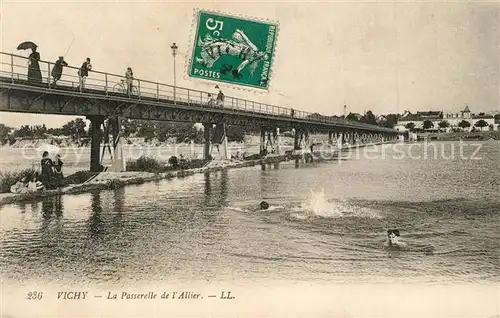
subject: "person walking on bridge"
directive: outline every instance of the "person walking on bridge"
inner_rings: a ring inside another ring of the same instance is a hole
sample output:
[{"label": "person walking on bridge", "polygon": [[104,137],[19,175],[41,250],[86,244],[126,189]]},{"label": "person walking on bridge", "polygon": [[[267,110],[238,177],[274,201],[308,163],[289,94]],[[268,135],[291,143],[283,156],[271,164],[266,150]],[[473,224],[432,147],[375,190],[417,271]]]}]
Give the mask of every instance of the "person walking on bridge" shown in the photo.
[{"label": "person walking on bridge", "polygon": [[28,72],[28,81],[37,82],[41,83],[42,81],[42,76],[40,68],[39,61],[41,59],[40,54],[41,53],[37,52],[37,48],[33,47],[32,49],[32,53],[28,56],[29,61]]},{"label": "person walking on bridge", "polygon": [[92,70],[92,67],[90,58],[87,57],[86,61],[84,62],[78,72],[80,84],[79,83],[79,88],[83,89],[84,88],[84,84],[88,76],[88,72]]},{"label": "person walking on bridge", "polygon": [[127,92],[129,96],[132,92],[133,78],[134,80],[133,73],[133,72],[131,68],[132,67],[128,67],[126,72],[125,74],[127,86]]},{"label": "person walking on bridge", "polygon": [[216,105],[221,108],[223,107],[224,95],[218,85],[215,87],[220,90],[219,91],[217,95],[216,101]]},{"label": "person walking on bridge", "polygon": [[52,70],[51,73],[52,76],[54,81],[53,81],[52,85],[56,85],[56,82],[61,78],[64,66],[68,66],[68,64],[64,61],[64,57],[63,56],[59,56],[59,59],[56,61]]}]

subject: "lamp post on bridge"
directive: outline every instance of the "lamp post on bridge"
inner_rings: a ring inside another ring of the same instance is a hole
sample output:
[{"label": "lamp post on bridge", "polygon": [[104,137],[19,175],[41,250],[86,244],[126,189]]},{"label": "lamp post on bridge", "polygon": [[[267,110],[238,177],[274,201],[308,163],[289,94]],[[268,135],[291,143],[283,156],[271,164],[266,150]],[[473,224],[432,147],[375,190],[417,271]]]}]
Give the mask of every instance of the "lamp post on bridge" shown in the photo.
[{"label": "lamp post on bridge", "polygon": [[176,104],[176,60],[175,62],[176,58],[177,52],[178,47],[175,42],[174,42],[171,47],[172,51],[174,66],[174,89],[173,94],[174,100],[174,104]]}]

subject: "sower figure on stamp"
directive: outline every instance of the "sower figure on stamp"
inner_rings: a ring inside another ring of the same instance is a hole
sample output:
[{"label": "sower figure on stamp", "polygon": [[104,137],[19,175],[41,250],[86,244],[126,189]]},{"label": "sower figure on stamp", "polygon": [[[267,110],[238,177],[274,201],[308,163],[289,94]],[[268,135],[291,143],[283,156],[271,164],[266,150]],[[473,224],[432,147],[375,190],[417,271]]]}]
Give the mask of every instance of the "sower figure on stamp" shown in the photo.
[{"label": "sower figure on stamp", "polygon": [[215,39],[209,35],[206,35],[204,42],[201,38],[198,41],[198,46],[202,47],[201,57],[195,58],[197,62],[207,67],[211,68],[213,65],[221,56],[226,55],[238,57],[242,62],[232,72],[235,78],[239,77],[243,69],[248,65],[250,65],[250,74],[253,75],[260,61],[269,59],[266,53],[259,50],[248,38],[243,31],[237,29],[233,34],[231,39]]}]

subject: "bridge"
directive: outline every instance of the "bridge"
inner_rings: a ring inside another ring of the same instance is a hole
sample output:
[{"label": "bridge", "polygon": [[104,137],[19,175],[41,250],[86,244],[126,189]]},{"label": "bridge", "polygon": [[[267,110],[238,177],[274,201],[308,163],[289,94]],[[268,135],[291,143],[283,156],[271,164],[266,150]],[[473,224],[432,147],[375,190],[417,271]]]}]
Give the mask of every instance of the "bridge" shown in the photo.
[{"label": "bridge", "polygon": [[[223,145],[223,157],[227,157],[227,138],[225,134],[225,125],[241,125],[261,128],[261,152],[266,150],[268,144],[279,144],[279,130],[295,130],[294,149],[301,149],[302,140],[307,148],[310,133],[328,133],[329,143],[338,145],[395,140],[400,133],[396,130],[298,110],[227,96],[222,103],[215,104],[209,101],[209,95],[214,93],[196,90],[134,78],[131,93],[126,89],[125,76],[92,70],[81,86],[78,74],[79,67],[65,66],[61,78],[55,84],[50,74],[55,63],[39,60],[41,78],[28,77],[28,58],[18,55],[0,52],[0,111],[40,114],[84,116],[91,121],[91,171],[100,170],[100,147],[103,135],[106,143],[110,130],[113,137],[112,142],[116,158],[120,158],[120,120],[124,118],[159,121],[172,121],[202,123],[204,127],[204,158],[209,158],[211,141]],[[123,162],[114,168],[120,171],[124,169]]]}]

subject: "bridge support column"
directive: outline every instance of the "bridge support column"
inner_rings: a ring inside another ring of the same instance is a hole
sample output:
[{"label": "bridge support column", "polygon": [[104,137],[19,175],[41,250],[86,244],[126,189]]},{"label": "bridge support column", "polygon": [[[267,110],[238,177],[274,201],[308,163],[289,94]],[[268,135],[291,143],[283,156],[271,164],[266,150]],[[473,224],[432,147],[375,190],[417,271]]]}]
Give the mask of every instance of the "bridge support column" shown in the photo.
[{"label": "bridge support column", "polygon": [[343,145],[343,133],[341,132],[337,134],[337,146],[339,150],[342,149]]},{"label": "bridge support column", "polygon": [[300,149],[299,142],[299,138],[300,134],[301,134],[297,128],[295,129],[294,142],[294,150],[296,150]]},{"label": "bridge support column", "polygon": [[112,141],[113,149],[113,159],[112,170],[115,172],[121,172],[126,171],[126,167],[125,160],[123,155],[123,151],[121,135],[121,117],[115,117],[110,119],[110,125],[111,123],[113,142]]},{"label": "bridge support column", "polygon": [[333,144],[333,132],[331,131],[329,131],[328,140],[328,144],[331,145]]},{"label": "bridge support column", "polygon": [[262,156],[265,152],[266,148],[266,131],[264,127],[261,127],[260,147],[260,153]]},{"label": "bridge support column", "polygon": [[212,123],[203,123],[204,131],[204,140],[203,155],[203,159],[207,160],[210,159],[210,155],[211,137]]},{"label": "bridge support column", "polygon": [[273,136],[275,148],[275,153],[278,155],[280,155],[280,145],[279,128],[277,127],[275,127],[273,131]]},{"label": "bridge support column", "polygon": [[304,147],[306,150],[310,150],[310,143],[309,132],[306,128],[304,135]]},{"label": "bridge support column", "polygon": [[91,142],[90,165],[90,171],[95,172],[101,172],[100,155],[100,147],[102,136],[102,132],[101,128],[104,122],[104,116],[88,116],[87,118],[91,123]]},{"label": "bridge support column", "polygon": [[228,160],[229,158],[228,140],[227,135],[227,125],[224,123],[222,123],[223,129],[223,136],[221,144],[221,159],[224,160]]}]

